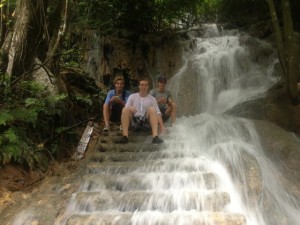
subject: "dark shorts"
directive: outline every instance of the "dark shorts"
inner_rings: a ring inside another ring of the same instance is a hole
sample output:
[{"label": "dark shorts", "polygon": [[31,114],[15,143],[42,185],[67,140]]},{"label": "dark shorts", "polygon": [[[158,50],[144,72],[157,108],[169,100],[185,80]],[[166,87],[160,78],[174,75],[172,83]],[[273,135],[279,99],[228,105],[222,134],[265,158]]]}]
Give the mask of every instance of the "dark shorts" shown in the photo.
[{"label": "dark shorts", "polygon": [[124,106],[120,104],[113,104],[111,107],[111,111],[110,120],[113,122],[120,122],[121,118],[122,110]]},{"label": "dark shorts", "polygon": [[163,122],[166,122],[170,116],[169,116],[165,114],[167,109],[166,107],[162,107],[164,108],[160,108],[160,110],[162,114],[162,118]]},{"label": "dark shorts", "polygon": [[135,131],[147,131],[151,130],[151,126],[149,121],[145,115],[143,116],[134,116],[132,117],[132,121],[131,128]]}]

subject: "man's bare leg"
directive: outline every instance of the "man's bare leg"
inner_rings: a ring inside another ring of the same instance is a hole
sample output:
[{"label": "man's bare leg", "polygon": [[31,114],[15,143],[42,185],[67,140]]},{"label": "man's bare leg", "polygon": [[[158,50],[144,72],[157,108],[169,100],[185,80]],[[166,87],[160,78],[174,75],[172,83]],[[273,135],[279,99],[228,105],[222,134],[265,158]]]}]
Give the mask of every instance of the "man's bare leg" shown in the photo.
[{"label": "man's bare leg", "polygon": [[172,102],[171,105],[171,124],[173,125],[175,121],[176,117],[176,103]]},{"label": "man's bare leg", "polygon": [[152,131],[152,135],[153,137],[158,136],[158,116],[156,111],[154,107],[149,107],[147,110],[147,114],[146,114],[149,119]]},{"label": "man's bare leg", "polygon": [[105,127],[109,128],[110,124],[109,126],[110,116],[110,108],[108,104],[104,104],[103,107],[103,116],[105,124]]},{"label": "man's bare leg", "polygon": [[129,124],[130,124],[131,119],[132,115],[129,108],[123,108],[121,116],[121,120],[122,132],[123,136],[127,136],[128,137]]}]

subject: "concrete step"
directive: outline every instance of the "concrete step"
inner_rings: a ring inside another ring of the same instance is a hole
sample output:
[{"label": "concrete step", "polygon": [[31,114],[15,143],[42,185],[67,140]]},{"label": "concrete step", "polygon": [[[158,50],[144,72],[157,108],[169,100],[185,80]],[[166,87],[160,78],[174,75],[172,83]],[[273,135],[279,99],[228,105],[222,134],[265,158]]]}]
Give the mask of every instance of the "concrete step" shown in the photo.
[{"label": "concrete step", "polygon": [[90,174],[83,177],[83,181],[81,186],[80,191],[90,191],[92,192],[104,190],[125,191],[148,190],[168,190],[172,188],[181,189],[187,187],[202,190],[209,190],[216,189],[218,185],[218,178],[215,174],[206,172],[194,172],[190,173],[184,172],[160,173],[144,173],[136,172],[138,173],[117,175],[107,174]]},{"label": "concrete step", "polygon": [[163,213],[155,211],[149,211],[145,212],[137,212],[133,213],[123,212],[102,212],[97,214],[89,215],[74,215],[69,218],[66,225],[83,225],[81,224],[90,225],[153,225],[247,225],[246,220],[244,216],[240,214],[218,212],[208,213],[200,212],[196,212],[178,211],[170,213]]},{"label": "concrete step", "polygon": [[223,209],[226,205],[230,203],[230,198],[229,194],[225,192],[207,191],[201,191],[194,189],[183,189],[179,190],[155,191],[137,191],[123,192],[106,190],[99,192],[81,192],[76,197],[76,211],[81,212],[90,212],[111,210],[115,210],[123,212],[128,212],[153,210],[157,210],[161,212],[171,212],[176,210],[219,211]]},{"label": "concrete step", "polygon": [[120,144],[102,143],[101,144],[97,144],[96,150],[99,152],[152,152],[161,150],[166,147],[165,146],[164,144],[157,145],[150,143],[144,143],[138,144],[134,143]]},{"label": "concrete step", "polygon": [[87,166],[87,172],[91,174],[109,173],[110,174],[122,174],[135,172],[139,171],[140,172],[161,172],[163,173],[168,172],[179,171],[194,172],[205,171],[205,164],[202,163],[206,160],[202,158],[184,158],[186,159],[176,158],[172,159],[169,158],[167,159],[156,160],[138,161],[111,162],[90,162]]},{"label": "concrete step", "polygon": [[[105,162],[109,161],[111,162],[132,161],[155,160],[159,159],[172,158],[172,159],[177,158],[182,158],[187,157],[187,156],[180,152],[176,151],[168,150],[170,151],[150,151],[154,149],[153,148],[149,149],[143,149],[143,151],[133,152],[123,152],[115,151],[95,152],[90,156],[91,161],[98,162]],[[190,154],[191,157],[197,157],[197,155],[195,154]],[[146,150],[151,150],[149,151],[144,151]]]},{"label": "concrete step", "polygon": [[[151,132],[132,132],[134,133],[129,133],[129,143],[133,143],[138,144],[140,143],[149,144],[152,142],[152,137]],[[100,143],[109,143],[113,144],[114,143],[118,143],[122,136],[122,134],[118,132],[110,132],[109,135],[105,136],[101,136],[99,140]]]}]

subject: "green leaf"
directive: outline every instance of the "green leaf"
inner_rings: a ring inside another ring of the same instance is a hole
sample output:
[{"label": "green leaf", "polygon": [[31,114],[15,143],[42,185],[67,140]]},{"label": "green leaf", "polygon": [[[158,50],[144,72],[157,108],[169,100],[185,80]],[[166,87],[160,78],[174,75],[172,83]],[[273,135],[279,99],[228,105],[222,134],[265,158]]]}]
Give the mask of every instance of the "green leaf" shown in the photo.
[{"label": "green leaf", "polygon": [[60,127],[56,129],[55,128],[56,133],[60,134],[61,133],[70,128],[66,127]]},{"label": "green leaf", "polygon": [[30,108],[21,108],[13,110],[12,112],[15,117],[15,119],[21,120],[28,123],[35,123],[37,120],[39,111],[41,111],[41,109],[38,109],[34,107]]},{"label": "green leaf", "polygon": [[93,104],[91,98],[90,100],[89,96],[84,97],[86,96],[75,96],[75,97],[77,101],[84,102],[85,104],[92,105]]},{"label": "green leaf", "polygon": [[0,111],[0,125],[6,125],[6,123],[12,120],[13,120],[14,117],[6,111]]},{"label": "green leaf", "polygon": [[63,100],[67,98],[67,94],[62,94],[58,95],[51,95],[46,98],[46,99],[50,104],[54,103],[52,104],[58,103],[58,102]]},{"label": "green leaf", "polygon": [[25,107],[32,106],[32,105],[36,105],[38,101],[36,98],[26,98],[25,101]]},{"label": "green leaf", "polygon": [[8,142],[14,143],[18,141],[18,137],[13,128],[9,128],[5,133],[4,131],[4,137],[8,139],[10,141]]}]

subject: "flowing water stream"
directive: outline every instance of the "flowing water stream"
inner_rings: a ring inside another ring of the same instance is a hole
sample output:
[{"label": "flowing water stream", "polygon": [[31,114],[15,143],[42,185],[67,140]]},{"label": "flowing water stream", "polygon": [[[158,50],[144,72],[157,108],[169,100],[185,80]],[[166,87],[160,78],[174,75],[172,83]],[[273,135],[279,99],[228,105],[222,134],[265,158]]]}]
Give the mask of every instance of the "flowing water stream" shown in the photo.
[{"label": "flowing water stream", "polygon": [[[300,201],[280,179],[282,175],[270,159],[266,157],[258,135],[253,124],[250,120],[227,115],[226,111],[238,104],[262,96],[277,80],[273,69],[276,61],[268,44],[237,34],[221,33],[214,27],[209,27],[208,32],[201,38],[195,38],[196,47],[183,56],[184,65],[171,79],[168,86],[172,91],[178,106],[178,121],[165,138],[165,143],[161,146],[154,146],[150,143],[151,138],[143,135],[131,137],[131,144],[118,146],[109,143],[103,138],[91,160],[86,166],[85,171],[82,175],[80,185],[55,221],[56,225],[94,224],[149,225],[268,225],[300,225]],[[13,220],[12,225],[47,224],[51,223],[34,223],[41,216],[25,210]],[[266,54],[261,59],[245,45],[251,41]]]}]

